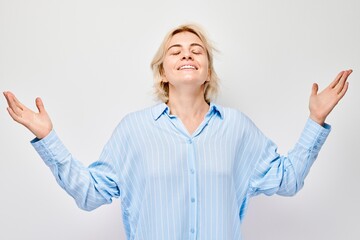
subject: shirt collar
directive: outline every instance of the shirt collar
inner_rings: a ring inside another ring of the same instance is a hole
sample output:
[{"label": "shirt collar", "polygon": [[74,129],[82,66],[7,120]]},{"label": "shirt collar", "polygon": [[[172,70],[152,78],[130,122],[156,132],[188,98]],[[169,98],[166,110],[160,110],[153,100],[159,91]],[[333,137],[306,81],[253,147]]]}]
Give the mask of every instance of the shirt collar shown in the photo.
[{"label": "shirt collar", "polygon": [[[155,121],[157,120],[165,113],[169,114],[169,108],[165,103],[161,103],[156,105],[152,108],[152,114]],[[215,114],[221,119],[223,119],[224,115],[223,113],[223,109],[221,106],[214,104],[216,103],[211,102],[210,105],[209,111],[207,115],[210,114]]]},{"label": "shirt collar", "polygon": [[164,113],[168,111],[169,109],[169,108],[165,103],[161,103],[156,105],[152,108],[152,114],[155,121],[159,119],[163,114]]},{"label": "shirt collar", "polygon": [[210,104],[209,113],[213,112],[221,119],[223,119],[224,118],[223,107],[216,104],[212,102]]}]

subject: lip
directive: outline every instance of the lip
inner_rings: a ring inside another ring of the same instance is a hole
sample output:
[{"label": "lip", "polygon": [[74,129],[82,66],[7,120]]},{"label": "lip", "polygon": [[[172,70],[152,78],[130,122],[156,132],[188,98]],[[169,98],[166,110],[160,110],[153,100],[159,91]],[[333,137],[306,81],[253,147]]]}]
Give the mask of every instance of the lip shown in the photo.
[{"label": "lip", "polygon": [[177,70],[198,70],[198,67],[196,65],[188,63],[189,64],[183,64],[178,67]]}]

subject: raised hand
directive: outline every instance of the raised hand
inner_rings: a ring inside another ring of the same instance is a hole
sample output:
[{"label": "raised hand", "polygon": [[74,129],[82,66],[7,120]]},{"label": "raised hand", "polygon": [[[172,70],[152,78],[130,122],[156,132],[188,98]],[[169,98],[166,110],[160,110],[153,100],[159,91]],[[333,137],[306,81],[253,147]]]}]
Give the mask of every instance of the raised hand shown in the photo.
[{"label": "raised hand", "polygon": [[13,120],[23,125],[31,131],[37,138],[41,139],[49,134],[53,127],[52,123],[50,118],[45,110],[42,100],[40,98],[36,98],[36,105],[39,112],[37,113],[29,109],[20,102],[17,99],[13,93],[9,92],[3,92],[4,95],[7,101],[8,105],[7,109],[9,113]]},{"label": "raised hand", "polygon": [[329,86],[319,93],[318,92],[318,86],[315,82],[313,85],[309,103],[310,114],[310,118],[322,126],[324,124],[325,120],[330,113],[337,104],[344,96],[348,89],[348,84],[347,80],[348,76],[352,73],[352,70],[346,70],[340,72],[334,80]]}]

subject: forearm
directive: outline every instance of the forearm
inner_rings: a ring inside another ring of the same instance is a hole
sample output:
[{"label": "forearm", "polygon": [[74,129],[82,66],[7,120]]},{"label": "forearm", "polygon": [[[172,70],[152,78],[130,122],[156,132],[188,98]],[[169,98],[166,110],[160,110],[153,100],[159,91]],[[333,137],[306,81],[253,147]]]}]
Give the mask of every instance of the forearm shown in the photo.
[{"label": "forearm", "polygon": [[292,150],[288,154],[285,161],[288,161],[287,168],[284,172],[283,178],[278,192],[276,192],[280,195],[293,195],[299,191],[303,187],[305,178],[309,174],[310,169],[317,157],[321,148],[325,142],[326,139],[331,129],[330,125],[325,123],[321,126],[311,119],[309,118],[299,139]]},{"label": "forearm", "polygon": [[32,144],[46,164],[48,165],[60,186],[73,197],[80,208],[86,210],[92,210],[103,204],[110,203],[113,196],[117,196],[119,193],[116,183],[108,178],[102,177],[104,167],[106,168],[105,164],[98,164],[96,168],[86,167],[80,162],[73,157],[63,144],[54,131],[51,131],[49,135],[42,139],[33,139]]},{"label": "forearm", "polygon": [[264,147],[259,161],[257,164],[250,182],[250,195],[257,195],[263,193],[267,195],[279,194],[280,195],[291,196],[298,192],[302,187],[304,183],[304,180],[317,156],[330,131],[330,126],[326,124],[324,126],[320,126],[309,118],[298,141],[295,145],[293,149],[289,152],[287,156],[280,156],[277,152],[277,146],[270,141],[266,141],[267,143]]}]

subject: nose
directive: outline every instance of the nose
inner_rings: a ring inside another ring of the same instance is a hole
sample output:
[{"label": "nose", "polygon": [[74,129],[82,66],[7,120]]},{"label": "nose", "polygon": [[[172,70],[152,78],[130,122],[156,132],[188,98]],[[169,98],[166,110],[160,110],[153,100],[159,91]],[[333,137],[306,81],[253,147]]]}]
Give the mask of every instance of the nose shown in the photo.
[{"label": "nose", "polygon": [[182,58],[184,60],[193,60],[193,57],[191,52],[189,51],[184,51]]}]

